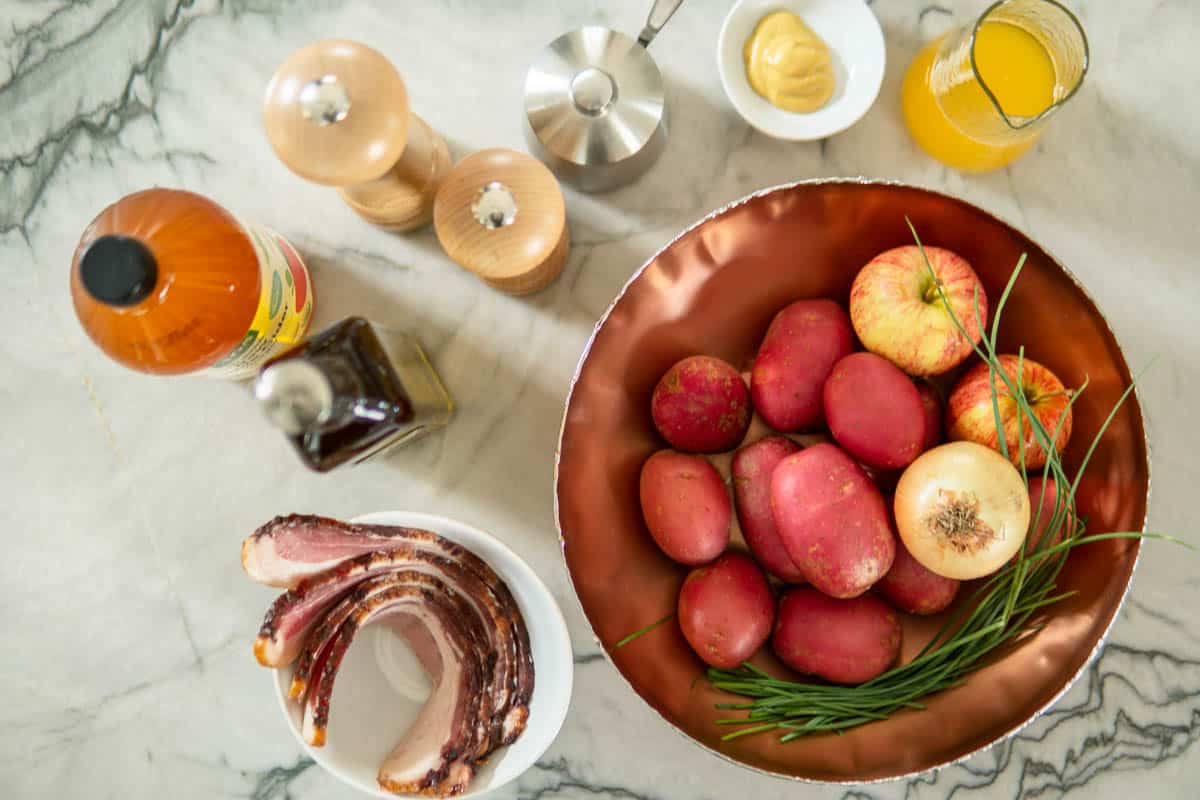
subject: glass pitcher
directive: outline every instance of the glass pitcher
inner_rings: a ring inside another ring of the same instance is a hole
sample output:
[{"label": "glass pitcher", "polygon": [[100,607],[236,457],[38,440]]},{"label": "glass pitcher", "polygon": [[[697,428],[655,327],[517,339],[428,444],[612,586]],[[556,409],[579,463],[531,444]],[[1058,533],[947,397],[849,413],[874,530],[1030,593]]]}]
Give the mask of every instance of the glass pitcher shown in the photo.
[{"label": "glass pitcher", "polygon": [[1039,137],[1049,117],[1076,93],[1087,71],[1089,56],[1087,37],[1076,15],[1055,0],[1000,0],[989,7],[972,25],[952,31],[926,46],[911,63],[902,87],[902,105],[906,125],[917,144],[933,157],[951,167],[968,172],[982,172],[1007,165],[1028,150]]}]

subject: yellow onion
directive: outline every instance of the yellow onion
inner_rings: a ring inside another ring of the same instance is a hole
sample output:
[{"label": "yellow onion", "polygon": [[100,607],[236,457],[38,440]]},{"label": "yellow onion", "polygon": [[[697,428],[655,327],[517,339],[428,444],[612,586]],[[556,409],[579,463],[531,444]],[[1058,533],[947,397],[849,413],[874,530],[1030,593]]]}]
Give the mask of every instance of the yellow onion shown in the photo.
[{"label": "yellow onion", "polygon": [[1030,503],[1027,488],[1018,470],[996,451],[982,445],[962,441],[942,445],[925,452],[906,468],[897,484],[894,501],[897,528],[905,546],[917,561],[936,574],[959,580],[966,580],[985,576],[1004,566],[1020,548],[1026,536],[1030,519]]}]

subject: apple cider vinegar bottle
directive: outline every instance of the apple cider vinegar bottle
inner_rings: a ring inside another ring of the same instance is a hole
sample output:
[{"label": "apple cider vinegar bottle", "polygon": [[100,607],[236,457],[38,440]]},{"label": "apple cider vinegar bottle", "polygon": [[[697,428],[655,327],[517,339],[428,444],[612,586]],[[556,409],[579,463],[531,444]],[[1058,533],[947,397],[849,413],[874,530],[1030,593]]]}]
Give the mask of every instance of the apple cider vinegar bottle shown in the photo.
[{"label": "apple cider vinegar bottle", "polygon": [[265,360],[302,339],[312,317],[313,299],[309,272],[292,246],[275,231],[241,221],[212,201],[191,192],[156,188],[132,194],[103,210],[84,231],[72,261],[70,284],[76,313],[86,333],[109,357],[132,369],[153,374],[193,373],[232,379],[250,378]]}]

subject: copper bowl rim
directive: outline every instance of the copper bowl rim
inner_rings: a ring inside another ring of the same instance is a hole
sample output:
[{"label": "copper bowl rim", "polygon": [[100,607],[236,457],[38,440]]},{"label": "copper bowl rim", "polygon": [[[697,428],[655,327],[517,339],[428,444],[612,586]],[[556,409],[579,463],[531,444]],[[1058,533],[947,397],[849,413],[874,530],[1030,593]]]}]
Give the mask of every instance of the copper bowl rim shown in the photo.
[{"label": "copper bowl rim", "polygon": [[[1022,229],[997,215],[953,194],[901,181],[860,177],[836,177],[803,179],[762,188],[719,207],[686,227],[655,251],[628,279],[597,321],[581,353],[568,387],[554,460],[554,484],[553,515],[562,558],[561,565],[571,583],[572,598],[588,625],[591,636],[604,658],[633,693],[673,731],[696,747],[739,767],[768,777],[799,783],[824,785],[878,784],[904,780],[960,763],[1013,737],[1055,705],[1089,668],[1105,645],[1128,597],[1141,556],[1141,539],[1137,543],[1134,560],[1119,601],[1088,657],[1057,693],[1041,707],[990,742],[959,756],[923,769],[870,780],[822,780],[775,772],[744,763],[712,748],[690,736],[644,699],[626,675],[616,664],[598,636],[578,594],[574,577],[566,561],[566,541],[562,529],[559,498],[560,464],[568,411],[579,379],[600,329],[631,286],[657,258],[690,232],[729,211],[763,196],[804,186],[837,185],[868,185],[897,187],[929,193],[969,207],[1033,241]],[[1038,244],[1051,262],[1068,278],[1095,309],[1104,327],[1117,345],[1123,360],[1125,351],[1119,339],[1099,305],[1077,277],[1050,251]],[[1146,495],[1146,512],[1143,517],[1141,531],[1146,533],[1152,490],[1150,427],[1135,383],[1132,395],[1137,402],[1138,414],[1143,427],[1147,484]]]}]

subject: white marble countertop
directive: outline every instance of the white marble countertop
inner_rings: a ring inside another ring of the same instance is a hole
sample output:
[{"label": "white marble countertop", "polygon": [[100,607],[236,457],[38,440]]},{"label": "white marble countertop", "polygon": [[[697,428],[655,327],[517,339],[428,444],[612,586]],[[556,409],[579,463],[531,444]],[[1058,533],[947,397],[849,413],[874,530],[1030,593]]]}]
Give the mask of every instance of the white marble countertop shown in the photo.
[{"label": "white marble countertop", "polygon": [[[396,507],[447,514],[492,530],[518,551],[548,582],[566,613],[577,650],[574,706],[557,743],[503,798],[757,798],[1196,797],[1200,763],[1200,557],[1168,545],[1147,545],[1130,599],[1101,658],[1053,710],[1014,739],[956,766],[906,782],[850,788],[799,785],[757,776],[707,756],[658,720],[599,655],[562,568],[551,511],[553,455],[563,399],[580,349],[611,297],[644,259],[686,224],[752,189],[796,178],[859,175],[903,180],[958,194],[1014,222],[1058,255],[1090,288],[1121,338],[1132,366],[1159,358],[1141,386],[1156,468],[1152,527],[1194,538],[1187,502],[1200,478],[1196,394],[1200,392],[1200,261],[1200,114],[1194,98],[1200,66],[1200,15],[1189,1],[1075,2],[1091,38],[1094,67],[1084,87],[1032,153],[1002,173],[966,179],[916,152],[901,124],[898,100],[901,73],[921,42],[981,11],[984,0],[874,0],[886,34],[889,64],[879,101],[859,125],[825,142],[789,145],[753,132],[734,114],[720,90],[713,50],[728,0],[688,0],[653,47],[669,83],[674,135],[660,164],[637,185],[603,197],[567,195],[575,248],[560,280],[540,295],[519,301],[491,291],[446,260],[430,230],[404,239],[371,228],[347,210],[332,191],[301,182],[273,158],[260,125],[264,81],[290,50],[334,34],[380,47],[407,77],[414,109],[447,136],[458,153],[493,145],[520,147],[521,82],[526,61],[556,34],[591,21],[639,31],[646,0],[337,2],[116,0],[0,2],[0,283],[7,299],[0,317],[0,421],[5,555],[0,561],[0,784],[4,798],[351,798],[357,796],[303,757],[280,717],[267,675],[251,658],[250,642],[273,593],[246,580],[237,563],[240,538],[276,513],[303,510],[343,516]],[[80,231],[98,210],[125,193],[152,185],[187,187],[281,231],[300,247],[313,270],[321,324],[352,312],[416,328],[459,402],[459,416],[447,431],[386,460],[326,476],[308,474],[256,412],[244,386],[202,380],[145,378],[109,363],[81,333],[67,293],[68,264]]]}]

